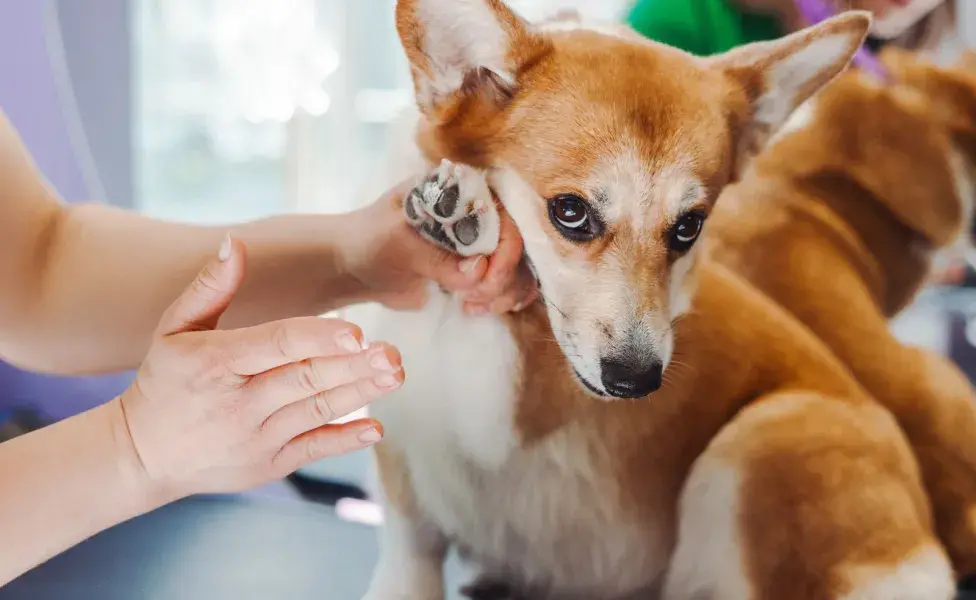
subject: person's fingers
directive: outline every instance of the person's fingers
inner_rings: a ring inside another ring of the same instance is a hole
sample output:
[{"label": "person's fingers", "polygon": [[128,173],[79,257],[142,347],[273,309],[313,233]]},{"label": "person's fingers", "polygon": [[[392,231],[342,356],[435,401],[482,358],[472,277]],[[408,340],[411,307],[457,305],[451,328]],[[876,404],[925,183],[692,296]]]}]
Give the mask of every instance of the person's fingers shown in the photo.
[{"label": "person's fingers", "polygon": [[473,288],[475,292],[490,298],[501,295],[511,282],[522,259],[523,251],[523,240],[513,220],[499,205],[501,221],[499,240],[497,248],[488,259],[487,268],[480,283]]},{"label": "person's fingers", "polygon": [[530,288],[520,288],[512,290],[492,300],[464,300],[462,308],[466,315],[473,316],[482,316],[490,314],[502,314],[510,312],[520,312],[529,306],[538,299],[539,295],[537,287]]},{"label": "person's fingers", "polygon": [[346,416],[366,406],[383,395],[399,388],[404,380],[404,372],[400,371],[379,375],[374,378],[362,379],[319,393],[299,401],[290,403],[270,415],[262,425],[262,430],[275,439],[286,440]]},{"label": "person's fingers", "polygon": [[451,292],[473,288],[484,276],[487,268],[487,260],[483,256],[464,257],[447,252],[424,239],[411,228],[408,234],[409,242],[405,244],[404,252],[410,262],[413,271],[425,279],[432,280]]},{"label": "person's fingers", "polygon": [[364,348],[363,335],[359,327],[346,321],[316,317],[299,317],[277,321],[242,329],[218,332],[223,351],[222,355],[231,371],[241,376],[252,376],[284,365],[318,357],[325,357],[359,353]]},{"label": "person's fingers", "polygon": [[329,457],[337,456],[368,447],[380,441],[384,435],[381,423],[372,419],[363,419],[346,423],[325,425],[302,434],[289,441],[277,454],[273,460],[275,471],[283,477],[310,463]]},{"label": "person's fingers", "polygon": [[234,240],[228,235],[224,240],[216,258],[209,262],[180,296],[165,312],[157,329],[157,335],[165,336],[190,331],[211,330],[215,328],[220,317],[227,309],[243,280],[245,269],[245,250],[242,244]]},{"label": "person's fingers", "polygon": [[247,384],[247,388],[259,399],[260,409],[266,417],[294,402],[315,396],[333,389],[367,379],[374,380],[377,386],[383,388],[394,386],[395,377],[402,368],[402,359],[396,348],[384,343],[374,343],[365,351],[352,355],[313,358],[285,365],[256,375]]},{"label": "person's fingers", "polygon": [[519,264],[517,272],[514,278],[509,280],[507,286],[500,295],[491,295],[477,289],[464,293],[461,298],[465,303],[465,309],[467,313],[474,316],[480,314],[493,313],[497,314],[512,311],[516,312],[527,306],[537,298],[539,293],[538,283],[525,261]]}]

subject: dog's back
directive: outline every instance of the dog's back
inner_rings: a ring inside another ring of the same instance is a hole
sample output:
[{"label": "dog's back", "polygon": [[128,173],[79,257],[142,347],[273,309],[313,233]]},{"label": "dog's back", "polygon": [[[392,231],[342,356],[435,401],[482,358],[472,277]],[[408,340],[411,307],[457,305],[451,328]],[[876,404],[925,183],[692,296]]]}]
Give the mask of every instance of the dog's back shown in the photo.
[{"label": "dog's back", "polygon": [[710,221],[710,255],[748,279],[805,323],[848,365],[862,384],[895,414],[915,448],[933,502],[940,535],[949,548],[957,570],[967,574],[976,568],[976,435],[976,397],[966,377],[945,358],[900,344],[889,330],[888,319],[914,297],[928,273],[933,254],[963,233],[970,211],[968,160],[945,124],[935,116],[931,100],[912,88],[881,86],[851,72],[824,90],[811,104],[802,108],[785,134],[760,157],[742,182],[726,191]]}]

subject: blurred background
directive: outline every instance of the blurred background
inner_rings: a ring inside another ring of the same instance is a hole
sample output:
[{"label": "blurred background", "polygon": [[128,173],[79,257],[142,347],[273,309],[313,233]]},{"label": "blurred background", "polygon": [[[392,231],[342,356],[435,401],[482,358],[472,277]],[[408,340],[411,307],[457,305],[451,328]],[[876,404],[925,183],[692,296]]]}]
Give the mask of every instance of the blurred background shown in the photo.
[{"label": "blurred background", "polygon": [[[132,64],[128,83],[120,77],[118,84],[130,88],[133,101],[131,121],[133,202],[138,209],[160,217],[183,220],[219,222],[253,218],[284,211],[345,211],[363,192],[363,185],[384,160],[388,123],[412,98],[412,86],[393,26],[393,0],[279,0],[272,2],[229,0],[133,0],[115,3],[131,13]],[[620,0],[586,0],[569,3],[590,14],[614,20],[625,6]],[[567,4],[564,0],[518,0],[510,4],[527,16],[546,15]]]},{"label": "blurred background", "polygon": [[[344,212],[376,194],[374,173],[385,163],[390,121],[412,99],[409,77],[393,26],[393,0],[14,0],[0,3],[0,105],[14,123],[47,178],[69,202],[100,201],[135,209],[163,219],[201,223],[230,223],[285,212]],[[0,600],[129,600],[133,598],[249,599],[359,598],[377,552],[371,527],[381,518],[375,506],[364,501],[370,488],[368,456],[363,453],[310,468],[292,481],[236,498],[196,498],[111,530],[0,590]],[[972,377],[976,374],[976,296],[964,285],[927,291],[894,325],[904,339],[951,354]],[[0,364],[0,413],[19,407],[37,408],[46,419],[63,418],[112,397],[128,384],[129,374],[98,378],[35,377]],[[620,21],[633,3],[627,0],[508,0],[514,8],[532,20],[569,6],[595,18]],[[959,1],[960,40],[971,42],[976,31],[976,2]]]}]

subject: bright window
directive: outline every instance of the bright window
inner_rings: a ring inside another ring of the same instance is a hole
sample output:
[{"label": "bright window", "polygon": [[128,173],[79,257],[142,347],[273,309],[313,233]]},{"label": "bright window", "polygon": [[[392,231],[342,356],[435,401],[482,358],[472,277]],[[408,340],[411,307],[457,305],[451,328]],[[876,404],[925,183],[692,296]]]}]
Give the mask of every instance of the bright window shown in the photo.
[{"label": "bright window", "polygon": [[[373,172],[384,163],[389,120],[411,99],[410,80],[393,25],[394,0],[135,0],[136,164],[137,207],[152,215],[169,219],[207,223],[245,220],[287,211],[342,212],[361,203]],[[615,18],[624,3],[620,0],[515,0],[509,3],[531,20],[571,5],[600,18]]]}]

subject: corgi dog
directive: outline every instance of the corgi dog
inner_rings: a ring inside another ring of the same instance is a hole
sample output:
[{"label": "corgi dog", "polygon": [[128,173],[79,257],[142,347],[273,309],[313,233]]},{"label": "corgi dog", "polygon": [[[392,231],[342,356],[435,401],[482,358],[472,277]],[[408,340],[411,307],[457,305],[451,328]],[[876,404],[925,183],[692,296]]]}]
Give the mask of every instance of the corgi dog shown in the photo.
[{"label": "corgi dog", "polygon": [[893,413],[914,448],[933,507],[938,532],[959,574],[976,574],[976,393],[964,373],[940,355],[900,343],[891,332],[887,320],[908,303],[923,284],[935,253],[969,236],[976,190],[976,71],[960,68],[945,71],[892,48],[881,55],[893,81],[889,86],[855,71],[846,73],[802,107],[739,183],[728,188],[712,214],[706,247],[711,258],[735,271],[805,323],[849,367],[862,385]]},{"label": "corgi dog", "polygon": [[419,114],[415,140],[419,163],[433,170],[405,200],[405,217],[429,239],[461,254],[483,254],[493,247],[499,216],[488,194],[495,192],[524,237],[526,254],[540,284],[542,300],[511,316],[467,317],[456,298],[433,289],[424,310],[409,313],[384,310],[355,318],[369,337],[385,339],[401,348],[407,380],[400,390],[370,406],[387,433],[375,450],[385,512],[380,557],[366,596],[370,600],[441,600],[444,596],[443,561],[453,546],[481,570],[474,590],[535,599],[793,600],[850,599],[948,600],[954,594],[953,570],[936,534],[915,457],[895,419],[863,389],[824,344],[794,318],[732,272],[707,258],[698,243],[716,198],[798,106],[845,69],[871,26],[866,13],[848,13],[778,40],[702,59],[624,31],[566,19],[533,26],[499,0],[398,0],[397,25],[413,74]]}]

